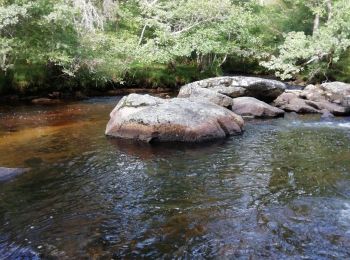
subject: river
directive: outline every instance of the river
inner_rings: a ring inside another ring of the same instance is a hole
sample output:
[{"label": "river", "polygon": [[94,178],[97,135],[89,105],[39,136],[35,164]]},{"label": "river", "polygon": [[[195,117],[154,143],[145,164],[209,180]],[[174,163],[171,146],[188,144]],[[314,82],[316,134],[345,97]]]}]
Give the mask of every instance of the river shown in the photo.
[{"label": "river", "polygon": [[200,145],[170,144],[151,145],[106,138],[104,131],[110,112],[119,100],[115,96],[68,103],[57,106],[0,105],[0,166],[31,168],[29,172],[9,182],[0,183],[0,259],[109,259],[132,258],[184,258],[293,259],[341,259],[350,258],[350,118],[321,120],[319,116],[300,116],[289,114],[284,118],[269,120],[247,120],[245,134],[224,140]]}]

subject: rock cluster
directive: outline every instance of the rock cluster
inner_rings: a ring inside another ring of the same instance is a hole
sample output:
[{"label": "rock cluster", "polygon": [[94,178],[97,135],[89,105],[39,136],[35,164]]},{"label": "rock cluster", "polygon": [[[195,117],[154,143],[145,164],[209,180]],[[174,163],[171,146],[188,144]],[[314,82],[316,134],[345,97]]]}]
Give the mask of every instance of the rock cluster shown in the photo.
[{"label": "rock cluster", "polygon": [[306,113],[318,113],[322,114],[326,113],[330,113],[337,116],[344,116],[350,114],[350,84],[347,84],[339,82],[334,82],[330,83],[325,83],[319,86],[311,85],[307,86],[304,90],[293,90],[287,91],[281,95],[274,101],[274,105],[284,110],[289,112]]},{"label": "rock cluster", "polygon": [[[326,117],[350,114],[350,85],[340,82],[326,83],[319,86],[310,85],[302,90],[289,90],[286,84],[278,81],[251,77],[243,77],[218,77],[191,83],[182,87],[177,98],[169,99],[163,99],[146,95],[131,94],[123,98],[111,113],[109,122],[106,129],[106,135],[122,138],[133,139],[149,142],[157,141],[162,142],[174,141],[185,142],[201,142],[236,134],[242,133],[244,124],[242,117],[269,118],[283,116],[285,112],[308,113],[319,113]],[[263,102],[272,102],[272,104]]]},{"label": "rock cluster", "polygon": [[268,99],[273,100],[282,94],[283,94],[287,87],[284,83],[276,81],[252,77],[219,77],[195,82],[184,86],[180,89],[178,97],[189,98],[193,99],[206,100],[229,109],[239,115],[246,117],[267,118],[283,116],[284,112],[283,110],[270,105],[260,100],[263,99]]}]

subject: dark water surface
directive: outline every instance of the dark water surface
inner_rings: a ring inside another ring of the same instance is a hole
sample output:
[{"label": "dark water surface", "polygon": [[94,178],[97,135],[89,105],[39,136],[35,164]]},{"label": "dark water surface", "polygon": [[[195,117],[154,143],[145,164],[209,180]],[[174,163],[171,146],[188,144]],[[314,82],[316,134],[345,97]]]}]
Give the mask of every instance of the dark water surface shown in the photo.
[{"label": "dark water surface", "polygon": [[319,117],[298,117],[291,115],[281,119],[248,122],[244,135],[204,145],[149,145],[109,139],[104,136],[104,129],[109,117],[109,113],[117,102],[117,98],[100,98],[54,107],[30,106],[0,107],[0,166],[11,167],[30,167],[31,171],[9,182],[0,183],[0,259],[14,259],[18,258],[37,259],[183,258],[300,259],[350,259],[350,118],[341,118],[330,121],[320,121]]}]

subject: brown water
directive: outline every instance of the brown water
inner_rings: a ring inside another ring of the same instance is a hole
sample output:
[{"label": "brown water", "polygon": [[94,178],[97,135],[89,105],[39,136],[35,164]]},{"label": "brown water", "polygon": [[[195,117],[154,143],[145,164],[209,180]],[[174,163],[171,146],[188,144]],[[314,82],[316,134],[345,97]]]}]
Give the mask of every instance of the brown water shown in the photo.
[{"label": "brown water", "polygon": [[241,136],[202,145],[149,145],[105,138],[104,131],[109,113],[117,102],[117,98],[100,98],[53,107],[33,106],[0,106],[0,166],[13,167],[30,167],[31,171],[7,183],[0,183],[0,259],[87,259],[152,258],[212,258],[273,259],[296,258],[319,259],[350,258],[350,118],[341,118],[330,121],[320,121],[319,117],[300,117],[289,115],[283,119],[248,122],[245,133]]}]

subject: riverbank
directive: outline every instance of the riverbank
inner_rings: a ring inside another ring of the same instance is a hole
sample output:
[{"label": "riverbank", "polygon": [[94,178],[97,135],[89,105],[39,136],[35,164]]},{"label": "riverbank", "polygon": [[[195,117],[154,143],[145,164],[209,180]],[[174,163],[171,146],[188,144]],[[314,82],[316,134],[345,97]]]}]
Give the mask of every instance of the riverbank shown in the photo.
[{"label": "riverbank", "polygon": [[178,64],[173,66],[161,64],[153,64],[149,65],[135,65],[132,70],[125,74],[122,79],[118,79],[105,81],[91,78],[93,77],[86,74],[86,78],[73,78],[63,75],[51,75],[50,71],[45,72],[45,68],[41,68],[40,73],[43,73],[39,79],[33,75],[28,74],[23,75],[19,74],[13,75],[9,75],[6,79],[1,77],[3,76],[0,71],[0,96],[10,95],[24,97],[22,98],[33,96],[46,97],[56,92],[60,92],[62,97],[71,98],[80,93],[86,96],[99,96],[108,94],[109,91],[117,91],[127,89],[137,89],[141,88],[146,90],[153,91],[160,89],[171,89],[176,90],[183,85],[194,81],[216,76],[218,72],[208,70],[206,71],[201,71],[193,64]]},{"label": "riverbank", "polygon": [[[10,103],[19,101],[24,102],[29,102],[34,99],[43,98],[69,100],[77,100],[89,97],[124,95],[132,93],[156,94],[171,93],[172,97],[182,86],[192,82],[222,75],[231,76],[252,76],[270,79],[277,79],[272,74],[264,73],[251,65],[246,65],[244,69],[239,70],[231,70],[227,67],[224,71],[208,70],[201,71],[198,67],[193,64],[178,64],[173,66],[160,64],[153,64],[148,66],[136,66],[127,74],[122,82],[104,82],[89,80],[77,80],[67,77],[44,77],[40,80],[30,79],[25,79],[24,75],[18,79],[6,80],[0,81],[0,102],[5,102]],[[299,80],[294,82],[285,82],[292,86],[298,85],[303,86],[303,82]]]},{"label": "riverbank", "polygon": [[[132,93],[141,94],[149,94],[164,98],[176,97],[182,86],[172,86],[170,87],[121,87],[104,90],[100,90],[96,89],[95,90],[73,91],[57,91],[49,92],[42,94],[23,94],[19,93],[15,94],[0,95],[0,103],[5,104],[42,104],[46,105],[63,103],[66,101],[75,101],[82,100],[90,98],[98,97],[113,96],[122,96],[127,95]],[[292,82],[289,83],[292,83],[288,85],[290,89],[301,89],[304,87],[301,85],[296,85]],[[270,76],[265,78],[271,78]]]},{"label": "riverbank", "polygon": [[14,94],[10,95],[0,96],[0,102],[3,104],[22,104],[45,105],[58,105],[68,101],[77,101],[96,97],[117,96],[122,96],[127,95],[132,93],[145,94],[150,94],[165,98],[171,97],[177,94],[178,89],[168,88],[162,88],[122,88],[114,89],[106,91],[90,91],[84,92],[80,91],[72,92],[60,92],[56,91],[45,95],[27,95]]}]

